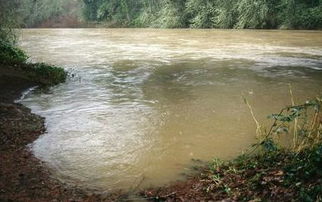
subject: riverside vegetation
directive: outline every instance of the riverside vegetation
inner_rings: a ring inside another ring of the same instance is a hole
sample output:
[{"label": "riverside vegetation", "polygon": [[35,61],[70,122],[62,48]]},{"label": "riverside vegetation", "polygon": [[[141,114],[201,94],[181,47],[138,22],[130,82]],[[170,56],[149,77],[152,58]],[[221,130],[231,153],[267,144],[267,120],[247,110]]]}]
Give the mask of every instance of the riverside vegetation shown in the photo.
[{"label": "riverside vegetation", "polygon": [[0,19],[4,22],[0,23],[3,25],[6,24],[15,27],[21,27],[25,28],[36,27],[44,27],[48,26],[55,27],[73,27],[80,26],[81,12],[81,2],[77,0],[58,0],[54,1],[48,0],[12,0],[8,1],[2,0],[0,2]]},{"label": "riverside vegetation", "polygon": [[65,81],[67,74],[62,68],[42,63],[31,63],[27,61],[28,57],[23,50],[19,49],[16,45],[17,31],[15,28],[19,26],[20,21],[19,12],[21,11],[12,9],[19,6],[19,1],[0,1],[0,8],[1,11],[0,16],[0,68],[1,74],[21,77],[28,80],[44,85],[54,85]]},{"label": "riverside vegetation", "polygon": [[227,29],[231,28],[242,29],[322,29],[322,4],[321,0],[229,0],[225,1],[215,0],[114,0],[59,0],[55,1],[45,0],[20,0],[0,1],[0,2],[0,11],[8,10],[8,8],[19,17],[19,25],[23,27],[69,27],[86,26],[113,27],[141,27],[164,28],[222,28]]},{"label": "riverside vegetation", "polygon": [[[316,98],[300,105],[296,105],[290,89],[291,99],[291,105],[283,109],[278,113],[269,116],[273,121],[272,126],[266,131],[256,118],[250,105],[246,99],[245,102],[249,108],[257,127],[257,132],[258,143],[253,146],[251,151],[244,154],[233,160],[224,162],[217,159],[213,160],[193,181],[186,181],[178,185],[143,191],[141,195],[151,200],[189,200],[224,199],[243,200],[322,201],[322,116],[321,112],[322,102],[321,98]],[[85,6],[85,16],[88,20],[112,22],[116,25],[129,26],[137,26],[168,27],[172,28],[179,27],[213,28],[213,27],[232,28],[321,28],[321,1],[260,1],[248,0],[219,2],[215,1],[199,1],[195,0],[185,1],[104,1],[84,0]],[[1,12],[0,31],[0,71],[6,74],[13,74],[43,85],[52,85],[65,81],[67,73],[61,68],[41,63],[28,63],[28,58],[24,52],[15,46],[15,31],[11,28],[16,24],[14,11],[6,9],[7,12]],[[289,140],[285,142],[280,141],[283,135]],[[5,1],[9,4],[16,1]]]},{"label": "riverside vegetation", "polygon": [[[168,187],[159,189],[153,189],[142,192],[142,195],[152,200],[162,201],[193,200],[215,200],[230,199],[240,201],[302,201],[313,202],[322,200],[322,116],[321,111],[322,103],[322,99],[318,97],[300,105],[295,105],[292,98],[292,105],[284,108],[277,114],[270,115],[269,118],[273,119],[273,124],[267,131],[261,126],[255,117],[252,108],[246,99],[245,100],[257,125],[257,133],[258,143],[253,145],[246,153],[230,161],[223,161],[216,159],[209,163],[209,166],[201,169],[201,174],[183,183],[178,183]],[[282,136],[286,136],[288,141],[284,142],[280,140]]]},{"label": "riverside vegetation", "polygon": [[237,28],[241,29],[245,28],[256,29],[318,29],[322,28],[322,4],[321,0],[229,0],[225,1],[215,0],[139,0],[135,1],[129,0],[84,0],[84,16],[87,21],[106,22],[109,26],[122,27],[144,27],[167,28]]},{"label": "riverside vegetation", "polygon": [[5,41],[0,41],[0,60],[1,70],[2,74],[7,74],[17,76],[31,81],[37,83],[44,85],[53,85],[66,81],[67,73],[62,68],[50,65],[43,63],[31,63],[27,62],[28,57],[22,50]]}]

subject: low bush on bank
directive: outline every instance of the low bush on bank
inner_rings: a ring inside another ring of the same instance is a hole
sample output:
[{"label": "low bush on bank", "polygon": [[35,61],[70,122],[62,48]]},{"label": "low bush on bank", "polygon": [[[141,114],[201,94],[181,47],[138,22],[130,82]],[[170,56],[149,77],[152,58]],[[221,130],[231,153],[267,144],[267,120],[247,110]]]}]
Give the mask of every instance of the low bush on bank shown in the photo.
[{"label": "low bush on bank", "polygon": [[204,190],[207,194],[214,194],[216,199],[222,199],[229,198],[234,200],[243,201],[255,200],[260,201],[264,200],[281,201],[318,201],[322,199],[322,156],[322,144],[318,144],[313,147],[297,153],[282,149],[274,151],[261,153],[256,155],[243,155],[231,161],[218,163],[218,159],[211,163],[208,172],[203,173],[202,181],[204,182]]},{"label": "low bush on bank", "polygon": [[[230,161],[223,161],[219,159],[214,159],[207,168],[202,168],[199,174],[184,182],[179,182],[167,187],[146,190],[140,193],[147,199],[154,201],[266,201],[305,201],[309,202],[322,201],[322,116],[321,112],[322,102],[322,98],[316,98],[299,105],[295,105],[291,88],[290,92],[292,99],[292,105],[284,108],[279,113],[270,115],[269,118],[273,119],[273,123],[267,130],[259,123],[254,115],[251,105],[245,100],[256,123],[258,143],[255,144],[244,154]],[[289,142],[280,142],[280,136],[284,136],[289,137]]]},{"label": "low bush on bank", "polygon": [[0,40],[0,59],[1,63],[10,63],[14,62],[19,63],[24,63],[27,61],[28,57],[22,50],[14,46],[7,42]]},{"label": "low bush on bank", "polygon": [[[254,200],[299,201],[322,201],[322,116],[321,112],[322,102],[322,98],[316,98],[299,105],[295,105],[291,88],[290,93],[292,97],[292,106],[285,107],[277,114],[270,115],[269,118],[273,119],[273,123],[269,130],[264,130],[255,117],[251,107],[246,99],[245,100],[257,125],[257,137],[259,142],[253,146],[252,150],[231,161],[225,162],[215,159],[210,165],[208,172],[204,173],[203,179],[206,183],[205,188],[205,192],[215,194],[219,198],[231,198],[235,200]],[[291,141],[287,143],[281,143],[279,137],[283,135],[288,136]]]},{"label": "low bush on bank", "polygon": [[101,23],[106,26],[121,27],[143,27],[166,28],[196,28],[247,29],[322,29],[322,3],[318,0],[227,0],[223,1],[219,0],[178,0],[174,1],[164,0],[155,1],[149,0],[141,0],[131,1],[127,0],[117,1],[109,1],[105,0],[93,1],[86,0],[83,6],[83,14],[86,21]]},{"label": "low bush on bank", "polygon": [[63,68],[58,67],[51,65],[50,65],[43,63],[28,63],[26,64],[21,64],[17,66],[18,68],[24,72],[28,78],[35,82],[37,82],[44,85],[55,85],[66,81],[67,74]]},{"label": "low bush on bank", "polygon": [[8,74],[24,78],[43,85],[54,85],[65,81],[67,77],[67,74],[64,69],[56,66],[50,65],[43,63],[31,63],[27,62],[28,56],[20,49],[6,42],[0,40],[0,73],[4,74]]}]

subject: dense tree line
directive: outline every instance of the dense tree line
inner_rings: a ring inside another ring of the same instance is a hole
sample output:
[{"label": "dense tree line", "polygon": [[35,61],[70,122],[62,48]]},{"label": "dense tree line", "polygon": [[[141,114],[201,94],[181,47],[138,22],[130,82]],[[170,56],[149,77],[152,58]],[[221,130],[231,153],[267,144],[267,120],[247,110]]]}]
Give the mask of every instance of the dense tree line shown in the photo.
[{"label": "dense tree line", "polygon": [[[68,21],[69,18],[83,19],[88,22],[101,23],[105,26],[113,27],[144,27],[167,28],[232,28],[277,29],[322,29],[322,0],[217,0],[54,0],[0,0],[0,38],[8,38],[5,40],[12,40],[12,27],[32,27],[51,26],[50,22],[60,19],[60,21]],[[71,26],[72,22],[66,25]]]},{"label": "dense tree line", "polygon": [[22,24],[23,27],[36,27],[40,24],[47,20],[58,18],[60,16],[66,15],[73,11],[71,10],[71,6],[74,6],[76,1],[78,0],[20,0],[20,9],[24,11],[19,15],[21,16]]},{"label": "dense tree line", "polygon": [[54,21],[63,16],[71,16],[75,17],[80,18],[82,13],[81,10],[83,5],[82,0],[0,0],[0,28],[9,27],[37,27],[43,23],[50,20]]},{"label": "dense tree line", "polygon": [[17,8],[19,5],[19,1],[17,0],[10,0],[12,1],[4,0],[0,0],[0,43],[1,41],[8,42],[14,42],[15,40],[14,27],[17,27],[18,23],[17,16],[18,11],[15,9],[12,8]]},{"label": "dense tree line", "polygon": [[226,1],[218,0],[83,0],[84,4],[84,16],[88,21],[105,22],[111,26],[171,28],[266,28],[312,29],[322,28],[322,0],[224,0]]}]

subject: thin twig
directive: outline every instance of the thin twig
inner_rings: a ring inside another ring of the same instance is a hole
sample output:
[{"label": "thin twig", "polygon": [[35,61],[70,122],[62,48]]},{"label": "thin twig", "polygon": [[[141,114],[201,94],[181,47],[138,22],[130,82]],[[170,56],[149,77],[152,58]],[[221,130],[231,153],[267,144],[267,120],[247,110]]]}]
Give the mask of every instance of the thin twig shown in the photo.
[{"label": "thin twig", "polygon": [[256,133],[259,140],[262,141],[261,139],[262,135],[261,126],[255,116],[252,108],[245,96],[243,96],[245,102],[249,109],[253,119],[256,124]]},{"label": "thin twig", "polygon": [[[298,120],[297,116],[294,120],[293,135],[293,149],[295,150],[297,146],[298,138],[297,126],[298,124]],[[293,93],[291,84],[289,84],[289,92],[290,94],[292,107],[296,106],[295,105],[295,103]]]}]

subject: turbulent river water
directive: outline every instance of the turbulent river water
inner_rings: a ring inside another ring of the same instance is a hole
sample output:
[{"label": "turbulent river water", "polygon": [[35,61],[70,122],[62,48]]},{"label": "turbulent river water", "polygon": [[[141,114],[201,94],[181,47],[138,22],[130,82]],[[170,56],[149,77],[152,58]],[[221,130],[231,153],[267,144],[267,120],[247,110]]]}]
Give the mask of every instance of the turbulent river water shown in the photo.
[{"label": "turbulent river water", "polygon": [[253,107],[256,116],[264,125],[268,126],[267,115],[278,112],[281,107],[290,104],[289,88],[288,83],[292,85],[296,102],[300,103],[322,93],[322,31],[267,31],[189,30],[118,29],[30,29],[22,31],[20,45],[31,57],[32,61],[49,63],[61,66],[74,75],[66,82],[45,91],[35,90],[20,101],[36,113],[46,117],[48,131],[30,146],[36,157],[44,161],[53,172],[53,176],[65,182],[93,189],[102,190],[131,189],[162,185],[182,178],[194,162],[193,159],[210,160],[214,157],[229,159],[239,154],[255,141],[255,125],[247,107],[243,102],[242,95],[246,96]]}]

